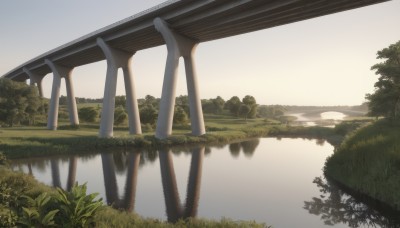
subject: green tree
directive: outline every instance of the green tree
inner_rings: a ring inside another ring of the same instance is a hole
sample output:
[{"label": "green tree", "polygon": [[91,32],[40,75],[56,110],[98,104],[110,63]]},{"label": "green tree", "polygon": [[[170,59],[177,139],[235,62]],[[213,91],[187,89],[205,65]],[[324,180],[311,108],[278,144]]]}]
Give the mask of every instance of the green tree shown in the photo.
[{"label": "green tree", "polygon": [[115,107],[120,107],[118,106],[125,107],[126,105],[126,97],[124,96],[115,96]]},{"label": "green tree", "polygon": [[151,124],[151,125],[155,124],[156,120],[157,120],[158,114],[157,110],[152,106],[154,105],[148,104],[150,105],[145,105],[141,106],[139,112],[140,110],[140,119],[142,124]]},{"label": "green tree", "polygon": [[247,115],[246,118],[255,118],[257,113],[257,108],[258,106],[254,97],[249,95],[247,95],[242,99],[242,103],[250,108],[250,110]]},{"label": "green tree", "polygon": [[92,123],[96,121],[98,116],[99,116],[99,112],[97,108],[93,107],[83,107],[78,110],[79,117],[81,121],[89,122]]},{"label": "green tree", "polygon": [[115,107],[114,116],[114,123],[115,125],[119,125],[123,124],[126,120],[128,116],[127,113],[126,113],[124,108],[120,106],[119,105],[116,109]]},{"label": "green tree", "polygon": [[34,123],[34,118],[37,113],[41,103],[41,98],[40,98],[36,87],[32,86],[29,86],[25,83],[21,82],[17,82],[4,78],[0,78],[0,121],[5,123],[9,126],[13,127],[12,126],[26,120],[30,123]]},{"label": "green tree", "polygon": [[375,70],[376,75],[380,75],[377,82],[374,84],[375,89],[374,93],[365,95],[368,101],[369,113],[370,116],[382,116],[395,119],[399,118],[400,106],[400,40],[396,43],[391,45],[387,48],[385,48],[377,52],[377,59],[384,59],[384,61],[375,65],[371,67],[371,70]]},{"label": "green tree", "polygon": [[188,116],[189,112],[190,114],[189,109],[189,103],[188,96],[186,95],[181,95],[178,97],[176,97],[175,102],[175,106],[178,107],[182,108]]},{"label": "green tree", "polygon": [[223,100],[220,96],[218,96],[214,99],[212,99],[212,102],[214,106],[215,110],[215,112],[213,113],[217,114],[221,113],[224,107],[225,102],[224,98]]},{"label": "green tree", "polygon": [[176,124],[184,124],[188,122],[188,116],[184,109],[179,106],[177,106],[176,108],[175,106],[174,115],[173,122]]},{"label": "green tree", "polygon": [[239,115],[244,118],[245,118],[246,122],[248,117],[249,112],[250,114],[251,108],[249,105],[241,104],[239,108]]},{"label": "green tree", "polygon": [[234,96],[231,98],[225,103],[224,108],[229,110],[232,115],[238,116],[239,114],[239,109],[242,103],[239,98],[240,97]]}]

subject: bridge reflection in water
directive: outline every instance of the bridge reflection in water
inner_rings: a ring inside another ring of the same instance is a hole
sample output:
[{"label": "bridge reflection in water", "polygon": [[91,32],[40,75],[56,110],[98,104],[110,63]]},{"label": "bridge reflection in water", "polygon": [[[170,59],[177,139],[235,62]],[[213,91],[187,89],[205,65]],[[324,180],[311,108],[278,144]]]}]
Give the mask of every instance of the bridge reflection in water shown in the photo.
[{"label": "bridge reflection in water", "polygon": [[[185,203],[182,207],[177,185],[173,162],[173,155],[171,150],[163,150],[159,151],[159,156],[161,176],[167,216],[169,222],[175,222],[182,218],[192,217],[196,216],[200,194],[201,176],[204,153],[205,149],[204,147],[191,149],[192,156],[187,187],[187,194]],[[123,198],[118,198],[118,188],[115,167],[114,157],[112,153],[102,153],[101,156],[103,168],[104,183],[106,195],[107,204],[119,209],[130,211],[134,210],[138,171],[141,153],[136,152],[130,152],[127,157],[127,168],[128,170],[125,185],[125,190]]]}]

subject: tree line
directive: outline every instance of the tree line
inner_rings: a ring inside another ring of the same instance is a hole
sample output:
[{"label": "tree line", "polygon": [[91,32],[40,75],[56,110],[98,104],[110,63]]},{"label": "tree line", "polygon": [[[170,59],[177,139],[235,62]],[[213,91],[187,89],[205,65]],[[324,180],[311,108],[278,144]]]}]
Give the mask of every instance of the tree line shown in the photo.
[{"label": "tree line", "polygon": [[[31,125],[35,124],[35,119],[41,116],[41,120],[45,121],[48,108],[48,99],[40,97],[36,86],[30,86],[23,82],[18,82],[4,78],[0,78],[0,124],[3,126],[24,125]],[[215,98],[201,100],[203,111],[206,114],[222,115],[245,119],[260,118],[278,118],[284,114],[284,110],[283,106],[269,106],[257,104],[256,100],[252,95],[247,95],[241,99],[236,95],[225,101],[222,97],[218,96]],[[149,128],[153,128],[157,121],[160,98],[156,98],[150,95],[148,95],[138,100],[141,123],[145,125]],[[98,121],[101,116],[101,104],[103,99],[82,98],[76,97],[77,104],[89,104],[78,109],[79,118],[81,122],[93,123]],[[189,100],[187,95],[176,96],[174,112],[174,124],[181,125],[188,124],[190,116]],[[127,121],[126,96],[115,96],[115,103],[114,124],[119,125],[123,124]],[[59,101],[60,107],[59,114],[59,118],[63,119],[68,119],[68,114],[65,107],[67,100],[67,96],[60,96]]]}]

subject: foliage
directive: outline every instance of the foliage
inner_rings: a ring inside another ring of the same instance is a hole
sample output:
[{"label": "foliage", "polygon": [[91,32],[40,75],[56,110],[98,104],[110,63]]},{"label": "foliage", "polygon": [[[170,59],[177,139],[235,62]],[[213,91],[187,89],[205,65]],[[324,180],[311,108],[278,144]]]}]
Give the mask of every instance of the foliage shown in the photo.
[{"label": "foliage", "polygon": [[189,106],[189,100],[187,95],[181,95],[177,97],[176,96],[175,103],[175,107],[179,107],[179,108],[183,109],[184,112],[188,115],[190,113]]},{"label": "foliage", "polygon": [[246,121],[251,110],[251,107],[249,105],[241,104],[239,108],[239,116],[240,116],[244,118],[245,118]]},{"label": "foliage", "polygon": [[328,158],[325,167],[325,174],[335,180],[357,192],[360,192],[373,198],[385,203],[398,210],[400,210],[400,133],[398,130],[400,126],[399,121],[391,122],[387,120],[380,120],[375,123],[359,129],[346,139],[335,152],[332,156]]},{"label": "foliage", "polygon": [[377,52],[377,59],[384,59],[384,62],[378,63],[371,67],[371,69],[376,71],[376,74],[380,75],[379,80],[374,84],[375,89],[374,93],[365,95],[368,101],[369,111],[368,115],[373,116],[382,116],[391,118],[395,119],[399,118],[400,106],[400,41],[396,42],[398,43],[393,44],[388,47],[381,50]]},{"label": "foliage", "polygon": [[0,78],[0,122],[3,122],[9,126],[13,127],[12,126],[26,120],[30,123],[34,123],[35,115],[39,112],[38,110],[41,105],[41,100],[38,93],[36,86],[28,86],[26,83],[13,81],[5,78]]},{"label": "foliage", "polygon": [[285,107],[284,107],[280,105],[268,105],[270,106],[264,105],[260,105],[257,110],[257,115],[260,117],[267,118],[278,119],[282,116],[283,116],[286,110]]},{"label": "foliage", "polygon": [[232,115],[237,116],[239,115],[239,111],[241,103],[239,97],[235,96],[233,96],[225,103],[224,108],[229,110]]},{"label": "foliage", "polygon": [[78,110],[79,117],[81,121],[83,121],[87,122],[92,123],[96,121],[99,115],[99,112],[97,108],[93,107],[83,107]]},{"label": "foliage", "polygon": [[60,211],[56,209],[51,210],[49,206],[51,200],[52,200],[51,196],[44,192],[34,199],[28,196],[23,196],[21,197],[27,200],[27,207],[22,207],[22,214],[17,222],[20,226],[25,227],[56,227],[54,220],[55,215]]},{"label": "foliage", "polygon": [[175,107],[175,109],[173,121],[176,124],[186,124],[188,121],[188,117],[184,109],[179,106]]},{"label": "foliage", "polygon": [[86,191],[87,189],[86,184],[80,186],[75,184],[70,192],[57,188],[57,192],[56,199],[59,204],[60,210],[60,218],[58,218],[58,224],[62,224],[67,227],[90,227],[95,225],[95,221],[94,218],[99,209],[101,209],[102,203],[101,199],[95,200],[98,194],[94,193],[86,195]]},{"label": "foliage", "polygon": [[118,126],[119,125],[123,124],[126,120],[128,116],[124,108],[120,106],[116,108],[115,107],[114,116],[114,124]]},{"label": "foliage", "polygon": [[156,122],[158,115],[158,111],[150,104],[145,104],[147,105],[142,105],[139,110],[140,114],[140,120],[142,124],[147,124],[154,125]]},{"label": "foliage", "polygon": [[5,154],[2,152],[0,152],[0,166],[8,165],[7,164],[7,160]]},{"label": "foliage", "polygon": [[210,113],[219,114],[223,111],[225,103],[224,99],[219,96],[215,97],[217,98],[206,100],[202,100],[202,108],[204,113]]},{"label": "foliage", "polygon": [[125,107],[126,105],[126,97],[122,95],[120,96],[115,96],[115,107]]}]

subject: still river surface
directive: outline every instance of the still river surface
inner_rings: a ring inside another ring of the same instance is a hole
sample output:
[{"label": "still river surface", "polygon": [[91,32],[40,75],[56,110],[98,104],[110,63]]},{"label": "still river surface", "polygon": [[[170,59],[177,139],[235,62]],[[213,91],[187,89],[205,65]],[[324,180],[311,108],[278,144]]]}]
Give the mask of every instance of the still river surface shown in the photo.
[{"label": "still river surface", "polygon": [[146,217],[152,217],[172,221],[189,216],[196,216],[201,218],[218,219],[224,217],[236,220],[253,220],[277,227],[324,227],[330,224],[336,227],[366,227],[370,225],[378,227],[389,227],[389,220],[374,210],[357,201],[324,179],[322,169],[326,158],[333,153],[333,146],[320,140],[261,138],[217,147],[200,147],[149,152],[143,151],[122,151],[110,153],[100,151],[96,154],[71,157],[53,157],[12,161],[13,169],[30,173],[45,184],[67,188],[75,181],[87,184],[89,192],[98,192],[104,201]]}]

